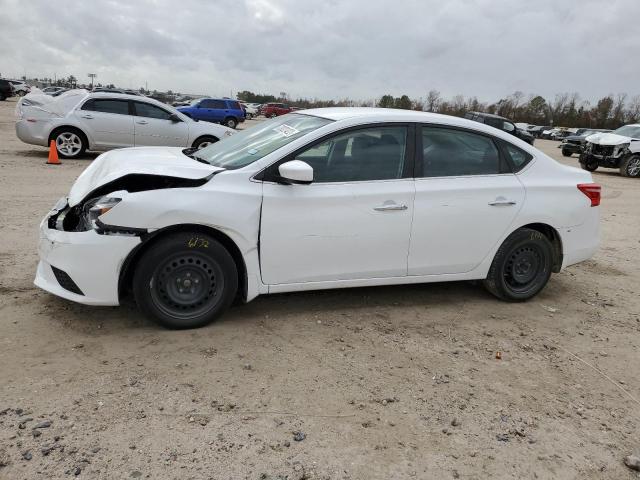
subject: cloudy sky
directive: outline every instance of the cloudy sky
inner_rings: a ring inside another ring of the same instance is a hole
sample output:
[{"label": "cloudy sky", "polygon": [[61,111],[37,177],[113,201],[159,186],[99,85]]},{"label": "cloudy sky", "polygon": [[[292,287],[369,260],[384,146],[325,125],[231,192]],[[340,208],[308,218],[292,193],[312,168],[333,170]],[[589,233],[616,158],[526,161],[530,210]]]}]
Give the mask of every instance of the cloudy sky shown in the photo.
[{"label": "cloudy sky", "polygon": [[88,72],[96,72],[100,82],[135,88],[148,84],[148,88],[224,96],[242,90],[309,97],[371,99],[386,93],[423,98],[430,89],[440,90],[445,97],[460,94],[493,101],[517,90],[552,97],[555,93],[576,91],[589,100],[611,93],[640,94],[640,0],[307,0],[127,0],[0,0],[0,72],[4,77],[74,75],[84,81]]}]

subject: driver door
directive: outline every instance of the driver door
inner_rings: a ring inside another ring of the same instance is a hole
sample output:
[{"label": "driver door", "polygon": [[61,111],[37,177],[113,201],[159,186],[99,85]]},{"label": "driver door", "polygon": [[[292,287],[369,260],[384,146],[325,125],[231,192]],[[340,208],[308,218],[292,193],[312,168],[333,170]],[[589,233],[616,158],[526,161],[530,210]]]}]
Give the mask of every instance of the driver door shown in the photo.
[{"label": "driver door", "polygon": [[[277,163],[266,171],[264,176],[260,242],[261,278],[265,284],[276,285],[407,276],[407,260],[415,189],[412,174],[413,130],[411,126],[395,124],[354,129],[334,135],[311,145]],[[276,169],[282,162],[294,159],[304,161],[314,168],[314,181],[307,185],[284,185]]]}]

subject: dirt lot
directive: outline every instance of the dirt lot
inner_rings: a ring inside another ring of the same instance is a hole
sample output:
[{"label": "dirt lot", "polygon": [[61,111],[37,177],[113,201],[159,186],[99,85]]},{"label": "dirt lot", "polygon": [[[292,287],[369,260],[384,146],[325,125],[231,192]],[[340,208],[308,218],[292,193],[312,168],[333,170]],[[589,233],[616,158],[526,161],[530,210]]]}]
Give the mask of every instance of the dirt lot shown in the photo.
[{"label": "dirt lot", "polygon": [[[234,479],[547,478],[639,478],[622,464],[623,456],[640,449],[640,345],[640,181],[620,177],[615,171],[597,172],[593,177],[604,186],[602,246],[595,259],[555,275],[540,296],[525,304],[502,303],[487,294],[480,286],[466,283],[418,285],[275,295],[233,308],[223,320],[201,330],[179,332],[163,330],[141,317],[133,306],[98,308],[73,304],[36,289],[32,284],[37,258],[37,224],[91,159],[63,162],[63,166],[46,166],[46,149],[24,145],[14,136],[13,101],[0,102],[0,329],[0,479],[70,478]],[[537,146],[568,164],[577,165],[577,158],[562,159],[554,142],[540,141]]]}]

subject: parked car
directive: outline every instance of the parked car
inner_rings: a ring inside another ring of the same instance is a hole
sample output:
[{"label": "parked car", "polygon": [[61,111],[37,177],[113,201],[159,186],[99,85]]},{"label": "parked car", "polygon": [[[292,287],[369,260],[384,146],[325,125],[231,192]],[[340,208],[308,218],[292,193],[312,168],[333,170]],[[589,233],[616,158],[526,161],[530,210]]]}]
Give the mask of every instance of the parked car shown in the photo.
[{"label": "parked car", "polygon": [[289,113],[293,110],[291,106],[283,103],[267,103],[262,106],[261,112],[266,118],[271,118]]},{"label": "parked car", "polygon": [[569,157],[575,153],[580,154],[583,152],[587,137],[595,133],[602,132],[608,132],[611,130],[587,129],[581,128],[574,135],[570,135],[564,138],[558,148],[562,148],[562,156]]},{"label": "parked car", "polygon": [[48,95],[50,95],[55,96],[65,92],[69,90],[68,89],[63,87],[59,87],[51,86],[43,89],[42,88],[42,92]]},{"label": "parked car", "polygon": [[131,95],[142,96],[142,95],[139,91],[128,89],[111,88],[103,87],[97,87],[92,90],[93,93],[116,93],[127,94]]},{"label": "parked car", "polygon": [[251,119],[256,116],[258,115],[258,106],[255,104],[240,102],[240,103],[243,108],[245,112],[245,116],[247,119]]},{"label": "parked car", "polygon": [[532,127],[528,129],[529,133],[536,138],[541,138],[543,131],[551,129],[551,127],[549,126],[532,126]]},{"label": "parked car", "polygon": [[516,127],[516,125],[511,121],[503,117],[496,115],[480,112],[469,112],[465,114],[465,118],[471,120],[486,124],[504,131],[517,137],[531,145],[534,143],[534,137],[527,131]]},{"label": "parked car", "polygon": [[14,91],[13,86],[10,81],[4,79],[0,79],[0,101],[3,101],[10,97],[14,96]]},{"label": "parked car", "polygon": [[220,123],[230,128],[235,129],[239,123],[244,122],[245,118],[244,111],[237,100],[223,99],[206,98],[194,100],[189,107],[178,107],[178,110],[184,114],[194,119],[210,122]]},{"label": "parked car", "polygon": [[149,98],[124,94],[90,93],[85,90],[73,90],[56,97],[31,93],[21,98],[17,107],[18,119],[16,123],[16,132],[19,139],[26,143],[47,146],[54,140],[59,155],[64,158],[77,158],[87,150],[102,151],[116,148],[136,146],[173,146],[202,148],[235,132],[224,126],[196,122],[169,106]]},{"label": "parked car", "polygon": [[470,120],[416,111],[360,108],[311,109],[268,120],[194,153],[176,148],[141,148],[108,152],[95,159],[42,221],[36,285],[63,298],[91,305],[117,305],[129,290],[142,311],[169,328],[190,328],[205,325],[221,315],[236,298],[246,302],[261,294],[318,289],[479,279],[494,296],[507,301],[526,301],[542,290],[553,272],[591,257],[598,247],[600,189],[588,172],[563,165],[510,134]]},{"label": "parked car", "polygon": [[562,130],[559,128],[550,128],[541,132],[540,138],[550,140]]},{"label": "parked car", "polygon": [[618,168],[622,176],[633,177],[640,177],[640,124],[630,124],[619,128],[611,132],[597,133],[587,137],[584,151],[580,156],[580,164],[582,168],[590,172],[594,171],[599,167]]},{"label": "parked car", "polygon": [[30,92],[30,87],[26,82],[19,80],[9,80],[13,87],[15,95],[23,96]]}]

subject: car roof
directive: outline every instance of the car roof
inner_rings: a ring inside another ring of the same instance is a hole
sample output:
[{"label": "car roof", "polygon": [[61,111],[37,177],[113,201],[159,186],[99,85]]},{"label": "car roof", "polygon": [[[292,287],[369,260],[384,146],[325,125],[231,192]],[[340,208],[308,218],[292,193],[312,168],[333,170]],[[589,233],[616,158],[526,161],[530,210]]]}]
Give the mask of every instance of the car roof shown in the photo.
[{"label": "car roof", "polygon": [[397,122],[419,122],[442,124],[481,131],[502,138],[511,142],[515,142],[514,136],[508,133],[490,126],[483,123],[459,117],[435,113],[409,110],[365,107],[329,107],[294,111],[295,114],[302,114],[315,116],[335,121],[343,121],[357,119],[362,123]]},{"label": "car roof", "polygon": [[138,95],[121,93],[105,92],[99,91],[97,92],[90,92],[87,98],[103,98],[107,97],[115,99],[130,100],[142,101],[145,102],[152,103],[159,106],[165,107],[169,106],[152,98]]}]

